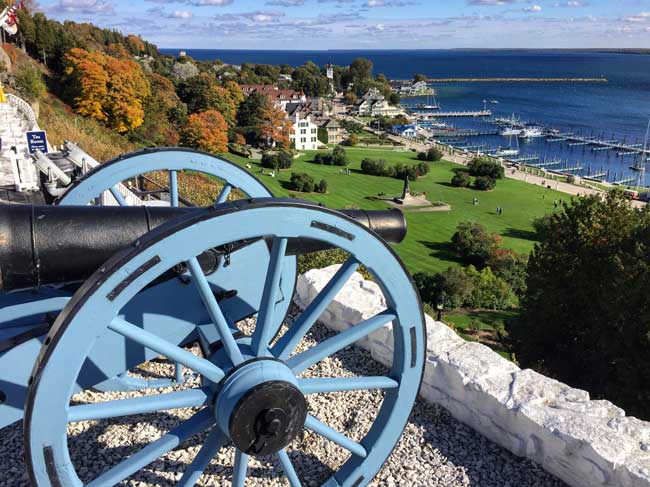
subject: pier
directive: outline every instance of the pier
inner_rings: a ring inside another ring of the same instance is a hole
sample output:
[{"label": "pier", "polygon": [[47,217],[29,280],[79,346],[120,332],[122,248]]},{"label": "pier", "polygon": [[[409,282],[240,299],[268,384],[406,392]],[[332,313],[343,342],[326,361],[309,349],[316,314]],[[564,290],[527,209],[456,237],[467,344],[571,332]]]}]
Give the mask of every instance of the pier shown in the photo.
[{"label": "pier", "polygon": [[463,111],[431,112],[416,112],[412,113],[413,116],[426,119],[429,118],[457,118],[464,117],[469,118],[488,117],[492,116],[492,112],[489,110],[479,110],[477,111]]},{"label": "pier", "polygon": [[513,159],[506,159],[510,162],[515,163],[519,163],[533,161],[537,161],[539,160],[539,156],[532,155],[530,156],[525,156]]},{"label": "pier", "polygon": [[624,141],[622,142],[596,138],[592,136],[590,137],[573,135],[573,134],[564,133],[553,136],[554,139],[563,138],[569,142],[567,146],[572,146],[591,145],[596,146],[591,150],[596,150],[600,148],[602,150],[618,150],[618,156],[624,156],[638,154],[650,155],[650,148],[643,149],[643,144],[636,143],[634,144],[629,144]]},{"label": "pier", "polygon": [[488,131],[466,130],[455,130],[451,131],[432,131],[432,136],[435,138],[451,138],[464,137],[487,136],[494,136],[498,135],[498,131]]}]

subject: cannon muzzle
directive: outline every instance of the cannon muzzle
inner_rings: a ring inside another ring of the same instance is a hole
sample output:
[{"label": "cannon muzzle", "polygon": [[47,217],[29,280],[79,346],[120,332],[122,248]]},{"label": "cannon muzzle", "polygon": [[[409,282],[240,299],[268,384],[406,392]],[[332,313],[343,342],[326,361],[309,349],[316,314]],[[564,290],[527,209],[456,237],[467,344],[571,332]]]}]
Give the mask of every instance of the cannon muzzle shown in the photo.
[{"label": "cannon muzzle", "polygon": [[[73,283],[85,280],[113,255],[153,229],[171,220],[203,209],[191,208],[147,207],[52,206],[0,205],[0,292],[34,288],[44,285]],[[340,211],[374,231],[389,243],[400,243],[406,235],[406,224],[402,213],[396,209],[383,211],[345,210]],[[297,240],[289,243],[287,250],[288,255],[299,255],[328,249],[327,244],[313,240]],[[240,248],[252,242],[240,242]]]}]

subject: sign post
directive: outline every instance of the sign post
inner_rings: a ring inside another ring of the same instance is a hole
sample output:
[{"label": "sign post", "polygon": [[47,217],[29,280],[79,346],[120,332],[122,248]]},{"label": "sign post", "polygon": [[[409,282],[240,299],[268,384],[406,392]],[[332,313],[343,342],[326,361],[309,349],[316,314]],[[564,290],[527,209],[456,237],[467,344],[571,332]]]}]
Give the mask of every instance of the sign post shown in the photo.
[{"label": "sign post", "polygon": [[26,134],[28,146],[29,153],[33,155],[39,150],[43,153],[47,153],[48,151],[47,137],[45,131],[27,131]]}]

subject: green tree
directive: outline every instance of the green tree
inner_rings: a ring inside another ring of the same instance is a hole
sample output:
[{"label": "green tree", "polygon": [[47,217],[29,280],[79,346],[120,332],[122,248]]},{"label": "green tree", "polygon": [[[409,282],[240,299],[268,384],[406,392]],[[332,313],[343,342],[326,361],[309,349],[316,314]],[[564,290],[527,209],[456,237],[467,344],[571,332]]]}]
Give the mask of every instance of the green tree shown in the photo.
[{"label": "green tree", "polygon": [[541,365],[542,369],[574,386],[588,390],[595,397],[613,400],[630,414],[650,420],[650,368],[647,363],[650,352],[650,246],[650,208],[634,209],[620,191],[613,191],[603,201],[597,196],[582,197],[536,225],[538,244],[531,255],[528,267],[527,289],[520,323],[510,331],[516,342],[516,354],[524,366]]},{"label": "green tree", "polygon": [[457,170],[454,175],[451,181],[452,186],[457,187],[469,187],[471,183],[471,179],[469,173],[464,170]]},{"label": "green tree", "polygon": [[489,233],[484,226],[476,222],[467,221],[459,223],[451,241],[453,248],[465,263],[483,267],[499,246],[501,240],[498,235]]},{"label": "green tree", "polygon": [[17,88],[24,97],[30,100],[35,100],[40,98],[46,93],[46,87],[41,72],[30,64],[22,64],[16,71],[14,78]]}]

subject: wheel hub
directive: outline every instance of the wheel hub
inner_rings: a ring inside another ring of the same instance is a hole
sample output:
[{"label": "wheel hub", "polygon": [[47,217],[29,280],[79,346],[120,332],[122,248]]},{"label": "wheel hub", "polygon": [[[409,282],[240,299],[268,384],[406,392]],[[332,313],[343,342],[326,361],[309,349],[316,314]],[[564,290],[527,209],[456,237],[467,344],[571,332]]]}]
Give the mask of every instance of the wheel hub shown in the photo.
[{"label": "wheel hub", "polygon": [[289,368],[279,361],[268,359],[263,359],[241,365],[230,373],[216,399],[215,412],[216,418],[222,431],[228,435],[238,449],[250,455],[261,456],[276,453],[290,444],[303,429],[307,413],[307,403],[297,384],[295,377]]}]

